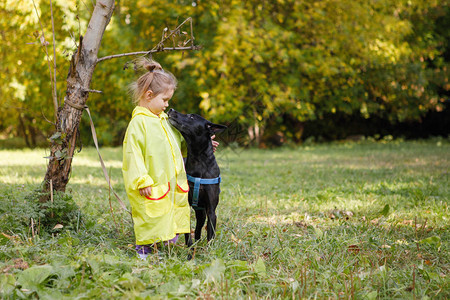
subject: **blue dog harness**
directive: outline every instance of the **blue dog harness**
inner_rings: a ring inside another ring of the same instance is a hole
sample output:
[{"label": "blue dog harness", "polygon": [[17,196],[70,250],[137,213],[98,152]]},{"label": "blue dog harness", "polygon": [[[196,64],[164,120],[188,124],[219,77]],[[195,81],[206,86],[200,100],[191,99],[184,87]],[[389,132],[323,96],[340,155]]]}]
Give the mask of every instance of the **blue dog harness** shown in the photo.
[{"label": "blue dog harness", "polygon": [[204,179],[196,177],[193,177],[187,174],[187,180],[193,183],[194,183],[194,188],[192,200],[192,206],[194,210],[203,210],[204,208],[198,206],[199,195],[200,185],[203,184],[209,185],[210,184],[217,184],[221,182],[221,178],[220,174],[219,177],[210,179]]}]

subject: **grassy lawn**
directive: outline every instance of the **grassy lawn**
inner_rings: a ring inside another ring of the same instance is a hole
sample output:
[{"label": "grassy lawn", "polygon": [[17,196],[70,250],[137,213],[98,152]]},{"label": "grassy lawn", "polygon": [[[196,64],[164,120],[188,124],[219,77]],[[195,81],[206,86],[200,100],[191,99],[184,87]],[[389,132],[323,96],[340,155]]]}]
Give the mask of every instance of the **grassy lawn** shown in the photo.
[{"label": "grassy lawn", "polygon": [[[84,149],[75,156],[68,192],[81,210],[73,225],[54,230],[52,234],[37,234],[40,220],[29,219],[29,196],[42,180],[46,169],[44,156],[48,155],[45,150],[0,151],[0,219],[0,298],[122,298],[126,299],[163,298],[251,298],[388,299],[392,298],[413,299],[450,299],[449,197],[450,142],[435,139],[428,141],[403,142],[397,141],[323,144],[271,150],[218,149],[217,156],[223,176],[221,200],[218,209],[218,230],[216,239],[208,245],[204,239],[197,244],[193,261],[186,261],[188,252],[182,245],[166,248],[145,262],[137,259],[133,249],[134,240],[130,215],[121,210],[116,200],[111,198],[114,214],[110,212],[109,193],[95,149]],[[102,154],[110,171],[114,188],[126,200],[121,173],[121,148],[103,148]]]}]

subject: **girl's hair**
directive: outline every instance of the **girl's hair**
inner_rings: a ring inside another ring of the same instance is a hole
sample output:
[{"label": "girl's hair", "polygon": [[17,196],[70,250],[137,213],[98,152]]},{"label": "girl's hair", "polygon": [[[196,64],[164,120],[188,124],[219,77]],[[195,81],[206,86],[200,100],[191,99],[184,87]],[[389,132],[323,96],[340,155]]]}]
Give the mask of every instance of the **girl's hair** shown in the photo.
[{"label": "girl's hair", "polygon": [[157,96],[158,94],[163,93],[171,89],[175,90],[177,86],[177,81],[173,74],[168,71],[164,70],[159,63],[153,60],[150,60],[142,57],[138,59],[134,62],[136,71],[143,70],[146,72],[139,77],[136,81],[130,84],[129,89],[130,93],[132,96],[134,105],[138,105],[141,99],[149,89],[153,92],[153,96]]}]

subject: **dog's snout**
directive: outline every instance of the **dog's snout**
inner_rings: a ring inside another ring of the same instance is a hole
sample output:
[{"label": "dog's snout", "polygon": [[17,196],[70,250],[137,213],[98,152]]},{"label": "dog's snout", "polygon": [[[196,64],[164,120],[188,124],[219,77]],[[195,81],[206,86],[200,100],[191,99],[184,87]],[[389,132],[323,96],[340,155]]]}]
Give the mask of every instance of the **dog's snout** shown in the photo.
[{"label": "dog's snout", "polygon": [[174,111],[173,107],[172,109],[171,107],[168,112],[170,113]]}]

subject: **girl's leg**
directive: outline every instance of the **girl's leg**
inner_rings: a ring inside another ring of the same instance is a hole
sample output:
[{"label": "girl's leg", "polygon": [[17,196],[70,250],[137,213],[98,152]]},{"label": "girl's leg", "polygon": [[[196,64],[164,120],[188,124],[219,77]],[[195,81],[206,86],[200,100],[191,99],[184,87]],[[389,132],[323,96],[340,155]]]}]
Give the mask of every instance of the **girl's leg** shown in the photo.
[{"label": "girl's leg", "polygon": [[135,249],[140,259],[145,260],[149,254],[153,253],[153,245],[136,245]]},{"label": "girl's leg", "polygon": [[164,242],[164,243],[167,247],[168,244],[176,244],[179,237],[179,236],[178,232],[175,237],[172,239]]}]

